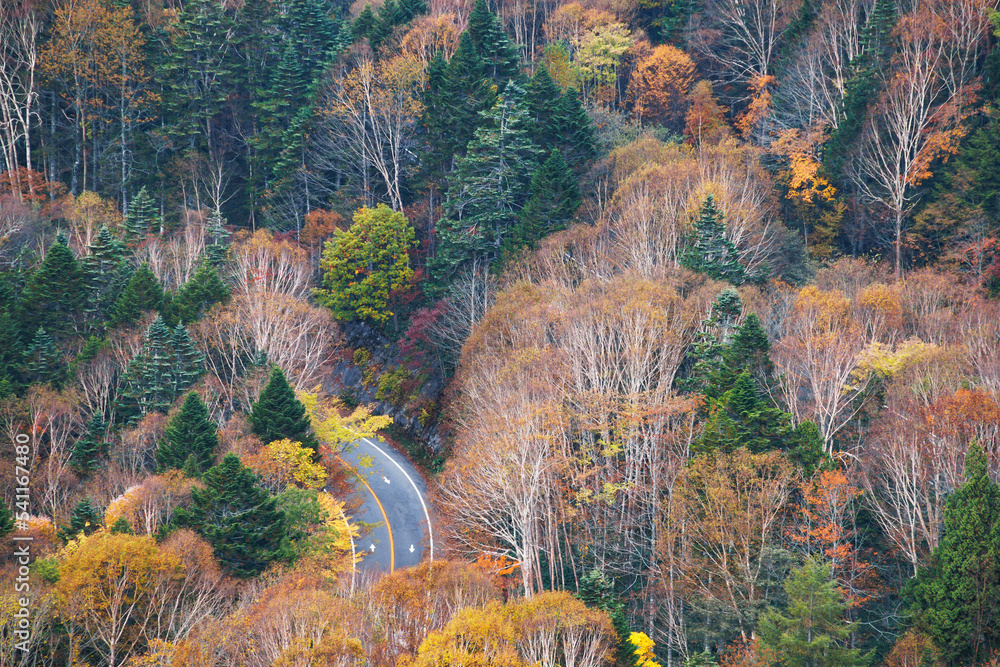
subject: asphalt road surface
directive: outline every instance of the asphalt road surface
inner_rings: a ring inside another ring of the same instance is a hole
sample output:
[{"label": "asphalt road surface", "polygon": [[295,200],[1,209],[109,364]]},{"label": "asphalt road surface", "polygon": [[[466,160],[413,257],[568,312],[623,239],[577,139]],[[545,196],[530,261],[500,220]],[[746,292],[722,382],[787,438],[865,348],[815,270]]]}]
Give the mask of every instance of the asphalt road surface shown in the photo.
[{"label": "asphalt road surface", "polygon": [[357,471],[360,478],[356,491],[364,501],[360,512],[351,521],[374,525],[356,540],[356,548],[363,557],[358,566],[360,570],[380,570],[388,573],[395,569],[415,565],[426,559],[433,560],[433,533],[426,507],[426,488],[422,478],[408,461],[390,445],[379,439],[365,439],[356,442],[356,447],[339,455],[342,460]]}]

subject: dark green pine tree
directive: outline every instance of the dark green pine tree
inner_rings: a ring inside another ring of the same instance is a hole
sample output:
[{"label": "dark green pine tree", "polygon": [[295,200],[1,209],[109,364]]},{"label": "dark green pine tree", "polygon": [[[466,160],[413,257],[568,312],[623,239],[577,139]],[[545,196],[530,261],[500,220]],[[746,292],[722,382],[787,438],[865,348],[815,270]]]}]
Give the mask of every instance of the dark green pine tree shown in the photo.
[{"label": "dark green pine tree", "polygon": [[370,40],[376,28],[378,21],[375,12],[370,4],[366,4],[354,21],[352,25],[352,35],[355,40],[366,39]]},{"label": "dark green pine tree", "polygon": [[77,503],[72,511],[69,525],[63,527],[60,531],[60,536],[65,542],[75,538],[80,534],[89,535],[97,531],[102,525],[103,514],[90,498],[86,498]]},{"label": "dark green pine tree", "polygon": [[177,396],[192,386],[204,373],[205,356],[196,349],[188,331],[183,325],[178,324],[172,331],[172,347],[174,356],[172,376],[173,390]]},{"label": "dark green pine tree", "polygon": [[196,392],[189,392],[180,411],[171,418],[165,430],[163,438],[158,445],[156,457],[160,470],[182,468],[189,457],[193,457],[198,475],[207,470],[214,464],[215,450],[218,444],[217,426],[210,418],[207,407]]},{"label": "dark green pine tree", "polygon": [[149,195],[144,185],[129,204],[127,213],[125,217],[125,241],[128,246],[134,248],[143,242],[150,233],[156,231],[159,226],[157,210],[153,198]]},{"label": "dark green pine tree", "polygon": [[86,298],[86,286],[84,276],[64,237],[60,234],[56,242],[49,249],[41,265],[31,274],[21,295],[19,307],[19,316],[22,335],[33,336],[41,326],[57,341],[61,341],[75,334],[83,323]]},{"label": "dark green pine tree", "polygon": [[729,387],[720,385],[721,390],[713,394],[712,378],[721,373],[725,363],[723,355],[737,329],[737,323],[742,313],[742,303],[737,291],[732,288],[726,288],[719,293],[713,303],[709,317],[701,322],[700,331],[696,334],[694,342],[685,359],[675,383],[679,390],[718,396]]},{"label": "dark green pine tree", "polygon": [[479,56],[485,64],[487,77],[502,91],[510,81],[523,85],[524,77],[520,69],[521,60],[516,46],[504,30],[501,22],[497,16],[491,12],[486,0],[476,0],[469,15],[467,31]]},{"label": "dark green pine tree", "polygon": [[133,325],[141,320],[143,313],[162,309],[164,305],[164,292],[162,286],[150,268],[148,264],[143,264],[134,272],[112,308],[110,323],[114,326],[126,326]]},{"label": "dark green pine tree", "polygon": [[559,101],[559,107],[551,125],[551,130],[546,132],[551,135],[550,146],[561,151],[566,162],[578,175],[588,170],[591,163],[597,156],[595,131],[575,89],[569,88]]},{"label": "dark green pine tree", "polygon": [[13,513],[7,505],[6,502],[0,502],[0,538],[4,537],[9,533],[13,532],[15,525]]},{"label": "dark green pine tree", "polygon": [[88,296],[85,311],[92,322],[103,323],[110,318],[112,309],[128,279],[128,266],[125,260],[125,246],[118,239],[114,237],[106,226],[102,226],[89,246],[90,254],[81,260],[81,266],[86,282]]},{"label": "dark green pine tree", "polygon": [[903,590],[904,596],[909,602],[914,627],[931,638],[948,666],[979,664],[1000,648],[1000,487],[990,478],[986,455],[978,443],[972,442],[966,456],[966,482],[948,498],[944,512],[943,536],[925,564]]},{"label": "dark green pine tree", "polygon": [[40,327],[26,350],[24,359],[23,374],[26,381],[30,383],[49,383],[58,388],[65,379],[66,367],[63,358],[53,340],[44,329]]},{"label": "dark green pine tree", "polygon": [[725,235],[726,230],[722,211],[716,206],[713,195],[708,195],[699,212],[699,217],[694,223],[689,245],[681,257],[681,264],[691,270],[705,274],[717,280],[725,280],[735,285],[741,285],[746,280],[745,269],[738,261],[738,254],[734,245]]},{"label": "dark green pine tree", "polygon": [[455,173],[449,177],[449,188],[444,217],[436,225],[438,243],[436,255],[429,264],[436,285],[442,289],[465,261],[477,257],[492,261],[498,258],[503,244],[528,198],[531,176],[537,167],[538,148],[530,140],[530,120],[523,105],[523,91],[511,82],[492,110],[484,116],[487,122],[476,131],[465,156],[457,159]]},{"label": "dark green pine tree", "polygon": [[565,229],[575,214],[581,203],[581,196],[575,174],[566,164],[559,149],[554,149],[548,159],[536,170],[531,183],[531,195],[526,204],[519,214],[517,223],[504,243],[504,255],[516,255],[523,248],[533,248],[538,241],[551,233]]},{"label": "dark green pine tree", "polygon": [[216,0],[189,0],[184,3],[168,36],[168,44],[154,75],[162,87],[162,105],[167,138],[171,139],[178,150],[193,149],[215,154],[222,138],[218,118],[229,95],[236,88],[232,74],[237,65],[235,49],[230,48],[229,40],[233,32],[233,22]]},{"label": "dark green pine tree", "polygon": [[151,412],[167,410],[176,398],[192,384],[203,371],[199,354],[191,349],[182,350],[178,355],[178,337],[165,323],[162,317],[158,316],[147,330],[142,351],[131,360],[123,376],[123,386],[119,394],[118,412],[126,422],[132,422]]},{"label": "dark green pine tree", "polygon": [[562,110],[562,93],[560,89],[553,81],[546,66],[540,64],[536,69],[526,88],[525,100],[527,109],[532,122],[532,139],[540,149],[548,153],[553,148],[553,143],[557,138],[557,130],[556,125],[560,118]]},{"label": "dark green pine tree", "polygon": [[425,133],[427,148],[422,157],[422,164],[427,179],[437,183],[453,170],[454,158],[463,154],[475,131],[484,122],[481,113],[492,108],[496,101],[496,88],[487,81],[485,66],[478,54],[469,34],[464,32],[453,57],[446,65],[439,51],[428,67],[428,80],[423,96],[424,109],[421,120]]},{"label": "dark green pine tree", "polygon": [[835,578],[831,574],[830,566],[810,557],[802,567],[792,572],[783,585],[790,604],[784,612],[770,611],[761,618],[759,630],[761,644],[773,650],[782,657],[782,664],[791,667],[857,667],[867,663],[860,650],[849,648],[851,635],[859,624],[848,621],[846,617],[848,606]]},{"label": "dark green pine tree", "polygon": [[252,407],[249,419],[253,433],[259,437],[266,444],[285,438],[300,443],[316,452],[318,448],[304,405],[298,400],[280,367],[274,365],[268,383]]},{"label": "dark green pine tree", "polygon": [[128,521],[124,516],[119,516],[109,529],[110,534],[119,534],[134,535],[134,531]]},{"label": "dark green pine tree", "polygon": [[221,279],[216,269],[208,262],[202,262],[194,274],[178,291],[172,298],[166,310],[169,321],[187,324],[195,322],[213,305],[224,302],[230,297],[230,290]]},{"label": "dark green pine tree", "polygon": [[276,503],[258,484],[256,476],[233,454],[228,454],[221,463],[207,471],[203,477],[205,489],[192,489],[192,506],[188,509],[177,509],[174,520],[177,525],[190,528],[201,534],[212,546],[216,557],[227,570],[236,576],[245,578],[258,575],[272,562],[286,557],[290,550],[288,543],[286,520],[282,512],[276,509]]},{"label": "dark green pine tree", "polygon": [[230,235],[225,226],[225,219],[217,209],[210,214],[206,231],[209,240],[205,249],[205,263],[210,267],[216,269],[225,265],[228,257]]},{"label": "dark green pine tree", "polygon": [[101,414],[94,414],[88,422],[85,434],[76,442],[70,462],[73,470],[80,475],[88,475],[97,470],[99,457],[108,448],[105,440],[107,425]]},{"label": "dark green pine tree", "polygon": [[717,399],[711,401],[710,415],[696,449],[701,453],[720,450],[730,454],[742,446],[755,454],[777,449],[782,450],[789,448],[790,416],[772,404],[769,398],[759,395],[750,374],[744,371],[737,376],[732,387]]},{"label": "dark green pine tree", "polygon": [[20,373],[23,359],[24,348],[17,310],[17,300],[13,288],[8,281],[6,276],[0,276],[0,398],[5,398],[15,391],[17,381],[17,377]]}]

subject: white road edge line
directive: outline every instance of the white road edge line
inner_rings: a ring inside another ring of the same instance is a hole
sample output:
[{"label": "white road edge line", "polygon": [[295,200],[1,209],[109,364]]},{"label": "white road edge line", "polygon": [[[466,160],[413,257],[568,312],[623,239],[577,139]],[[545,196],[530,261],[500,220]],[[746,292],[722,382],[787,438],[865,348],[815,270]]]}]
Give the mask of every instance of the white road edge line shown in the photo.
[{"label": "white road edge line", "polygon": [[[338,504],[338,509],[342,517],[350,539],[352,554],[352,569],[351,592],[351,596],[353,597],[355,588],[356,570],[356,549],[351,528],[346,516],[341,505]],[[324,488],[324,493],[330,495],[325,486]]]},{"label": "white road edge line", "polygon": [[410,483],[414,490],[420,502],[426,518],[428,531],[430,553],[429,560],[433,562],[434,549],[433,532],[430,518],[423,496],[413,480],[401,465],[392,457],[374,443],[369,438],[360,438],[372,446],[393,463],[404,475]]}]

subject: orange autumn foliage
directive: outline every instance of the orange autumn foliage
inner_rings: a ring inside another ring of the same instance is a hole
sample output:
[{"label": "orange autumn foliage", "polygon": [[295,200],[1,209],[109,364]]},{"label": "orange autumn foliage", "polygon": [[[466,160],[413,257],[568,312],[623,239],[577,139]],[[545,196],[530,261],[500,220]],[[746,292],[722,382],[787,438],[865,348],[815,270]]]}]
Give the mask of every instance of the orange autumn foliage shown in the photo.
[{"label": "orange autumn foliage", "polygon": [[628,87],[628,96],[632,100],[635,114],[645,121],[650,121],[670,126],[681,123],[687,101],[687,94],[693,82],[695,66],[693,61],[684,51],[668,45],[662,45],[657,47],[637,64]]}]

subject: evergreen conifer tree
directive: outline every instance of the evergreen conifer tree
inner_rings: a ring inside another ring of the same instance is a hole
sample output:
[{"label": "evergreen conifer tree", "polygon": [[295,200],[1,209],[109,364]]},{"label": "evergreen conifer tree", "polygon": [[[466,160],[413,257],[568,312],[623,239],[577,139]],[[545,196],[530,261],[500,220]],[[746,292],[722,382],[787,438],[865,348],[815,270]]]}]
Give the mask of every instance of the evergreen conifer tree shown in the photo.
[{"label": "evergreen conifer tree", "polygon": [[504,89],[510,81],[523,85],[524,77],[520,70],[520,58],[517,48],[505,31],[500,20],[490,10],[486,0],[476,0],[469,15],[467,31],[478,54],[486,66],[486,76],[500,89]]},{"label": "evergreen conifer tree", "polygon": [[144,185],[129,204],[127,213],[125,217],[125,242],[130,247],[135,247],[144,241],[148,235],[158,227],[158,217],[155,203]]},{"label": "evergreen conifer tree", "polygon": [[205,257],[207,265],[215,269],[224,265],[226,261],[229,248],[229,233],[225,228],[225,220],[220,211],[216,210],[210,214],[206,231],[211,241],[206,247],[205,252]]},{"label": "evergreen conifer tree", "polygon": [[249,418],[253,432],[266,444],[285,438],[311,448],[314,452],[318,449],[304,405],[298,400],[280,367],[274,365],[268,383],[253,406]]},{"label": "evergreen conifer tree", "polygon": [[597,156],[595,132],[577,91],[571,87],[560,98],[556,114],[552,120],[550,129],[545,132],[552,137],[549,141],[549,146],[560,150],[566,163],[579,175],[589,169],[589,165]]},{"label": "evergreen conifer tree", "polygon": [[115,238],[106,226],[102,226],[89,247],[91,253],[81,261],[81,267],[86,281],[88,296],[85,311],[92,321],[103,322],[109,318],[112,309],[127,281],[128,264],[125,260],[125,246]]},{"label": "evergreen conifer tree", "polygon": [[20,304],[20,324],[23,335],[33,336],[42,326],[55,341],[60,341],[75,333],[82,323],[86,298],[86,287],[83,273],[64,237],[60,235],[48,251],[41,265],[31,274],[21,295]]},{"label": "evergreen conifer tree", "polygon": [[228,454],[221,463],[207,471],[203,477],[205,489],[192,489],[192,506],[188,509],[178,509],[175,513],[175,524],[198,531],[212,546],[216,557],[231,573],[239,577],[250,577],[260,574],[271,562],[285,557],[289,550],[285,516],[275,508],[276,502],[259,486],[256,476],[233,454]]},{"label": "evergreen conifer tree", "polygon": [[546,66],[540,64],[526,87],[526,104],[529,115],[534,124],[532,138],[540,149],[547,152],[551,150],[552,143],[556,138],[556,123],[562,111],[562,92],[552,79]]},{"label": "evergreen conifer tree", "polygon": [[124,516],[119,516],[110,528],[110,534],[120,534],[133,535],[134,531],[128,521]]},{"label": "evergreen conifer tree", "polygon": [[189,325],[199,319],[212,305],[226,301],[230,295],[230,290],[219,276],[215,268],[208,262],[202,262],[193,275],[178,291],[171,300],[168,309],[171,320]]},{"label": "evergreen conifer tree", "polygon": [[66,366],[53,340],[44,329],[40,327],[25,352],[24,377],[28,382],[49,383],[58,388],[65,378]]},{"label": "evergreen conifer tree", "polygon": [[89,497],[79,501],[72,511],[69,525],[62,528],[59,536],[66,541],[73,539],[80,534],[89,535],[97,531],[102,525],[102,513]]},{"label": "evergreen conifer tree", "polygon": [[19,319],[16,312],[17,301],[13,288],[4,276],[0,276],[0,398],[5,397],[14,391],[17,376],[20,372],[23,359],[24,347]]},{"label": "evergreen conifer tree", "polygon": [[465,261],[473,257],[482,257],[491,261],[497,258],[503,243],[528,198],[530,179],[537,166],[538,149],[530,140],[529,119],[523,104],[523,91],[511,82],[492,110],[484,116],[488,123],[476,131],[465,156],[457,159],[455,173],[449,177],[449,189],[445,215],[437,224],[438,243],[437,254],[430,265],[434,279],[439,287],[443,286]]},{"label": "evergreen conifer tree", "polygon": [[582,202],[576,177],[566,164],[559,149],[554,149],[548,159],[535,171],[531,184],[531,195],[518,217],[518,221],[505,243],[507,250],[515,253],[521,248],[532,248],[536,242],[551,233],[565,229]]},{"label": "evergreen conifer tree", "polygon": [[0,502],[0,538],[4,537],[9,533],[13,532],[15,525],[13,513],[7,505],[6,502]]},{"label": "evergreen conifer tree", "polygon": [[164,292],[162,286],[150,268],[148,264],[143,264],[134,272],[111,310],[111,325],[116,326],[127,326],[137,323],[141,318],[143,312],[162,309],[164,302]]},{"label": "evergreen conifer tree", "polygon": [[725,280],[735,285],[743,284],[745,277],[745,269],[738,261],[738,256],[735,246],[725,235],[725,227],[723,213],[716,207],[713,195],[708,195],[700,210],[698,219],[695,221],[689,247],[684,252],[681,261],[682,265],[694,271],[702,273],[719,280]]},{"label": "evergreen conifer tree", "polygon": [[966,482],[949,497],[945,505],[943,535],[926,563],[904,589],[904,597],[909,601],[914,626],[933,640],[948,665],[976,665],[1000,648],[1000,486],[990,478],[986,455],[978,443],[972,442],[966,457]]},{"label": "evergreen conifer tree", "polygon": [[100,414],[94,414],[88,422],[85,434],[76,442],[71,459],[71,465],[76,474],[87,475],[97,470],[97,460],[106,446],[104,440],[106,429],[106,422]]},{"label": "evergreen conifer tree", "polygon": [[830,566],[810,557],[801,568],[792,572],[783,584],[790,603],[785,613],[771,611],[762,617],[759,630],[762,645],[770,648],[782,657],[782,664],[792,667],[857,667],[865,662],[859,650],[848,648],[849,638],[857,625],[846,620],[847,603],[830,572]]},{"label": "evergreen conifer tree", "polygon": [[159,315],[147,330],[142,351],[131,360],[125,372],[123,386],[119,394],[119,412],[126,421],[133,421],[151,412],[167,410],[175,399],[193,384],[203,372],[201,355],[190,344],[190,338],[169,329]]},{"label": "evergreen conifer tree", "polygon": [[210,417],[206,406],[196,392],[189,392],[180,411],[171,418],[165,430],[163,439],[159,443],[156,454],[157,462],[161,470],[165,470],[183,467],[189,456],[193,456],[198,475],[213,466],[215,451],[218,444],[217,427]]}]

